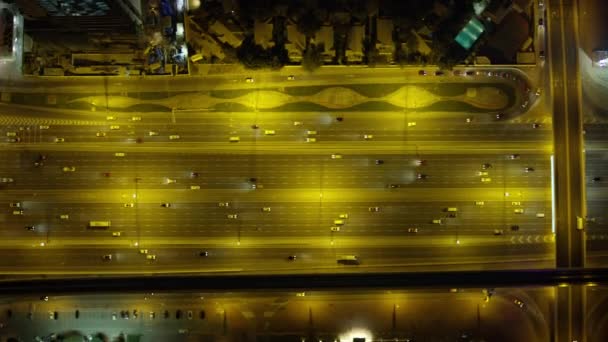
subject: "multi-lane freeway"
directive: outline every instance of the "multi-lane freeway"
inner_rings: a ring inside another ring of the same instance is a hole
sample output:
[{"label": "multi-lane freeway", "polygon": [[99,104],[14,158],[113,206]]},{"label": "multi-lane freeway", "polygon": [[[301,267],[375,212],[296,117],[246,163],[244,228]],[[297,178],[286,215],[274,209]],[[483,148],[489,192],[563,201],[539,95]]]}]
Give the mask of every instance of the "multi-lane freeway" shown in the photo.
[{"label": "multi-lane freeway", "polygon": [[[4,254],[19,252],[23,257],[0,265],[4,273],[76,272],[194,271],[262,271],[305,272],[313,269],[331,272],[345,268],[335,263],[339,255],[358,255],[363,267],[444,267],[459,268],[551,266],[552,255],[550,166],[551,126],[540,108],[533,109],[534,115],[525,116],[525,89],[512,72],[495,72],[490,81],[512,84],[517,95],[506,108],[466,112],[447,101],[442,111],[420,109],[397,111],[380,107],[376,110],[311,110],[305,105],[298,111],[257,110],[234,112],[195,109],[164,112],[86,111],[46,106],[32,108],[4,105],[2,134],[7,136],[1,156],[0,176],[11,180],[2,184]],[[452,99],[461,90],[461,78],[426,76],[419,79],[441,81],[445,92],[453,81]],[[105,231],[87,228],[90,221],[111,221],[111,227]],[[402,103],[418,93],[408,87]],[[307,93],[288,81],[292,93]],[[148,259],[139,250],[144,249],[157,259]],[[112,261],[102,261],[103,255],[113,255]],[[486,74],[478,82],[488,83]],[[56,102],[64,102],[60,93]]]}]

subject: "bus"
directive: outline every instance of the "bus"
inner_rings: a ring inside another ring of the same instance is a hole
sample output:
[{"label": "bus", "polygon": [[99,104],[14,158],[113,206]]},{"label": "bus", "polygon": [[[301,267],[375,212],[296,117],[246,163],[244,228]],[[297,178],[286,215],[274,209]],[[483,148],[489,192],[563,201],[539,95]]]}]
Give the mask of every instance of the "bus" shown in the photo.
[{"label": "bus", "polygon": [[111,222],[109,221],[90,221],[88,225],[88,228],[93,229],[107,229],[111,226]]}]

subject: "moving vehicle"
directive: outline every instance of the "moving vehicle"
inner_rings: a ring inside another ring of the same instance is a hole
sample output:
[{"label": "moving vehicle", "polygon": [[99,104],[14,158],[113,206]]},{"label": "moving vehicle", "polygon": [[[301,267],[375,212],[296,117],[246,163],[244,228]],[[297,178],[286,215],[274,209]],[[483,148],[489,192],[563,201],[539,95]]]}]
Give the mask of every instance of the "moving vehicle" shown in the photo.
[{"label": "moving vehicle", "polygon": [[233,143],[238,142],[240,141],[240,137],[236,136],[232,136],[229,138],[229,142]]},{"label": "moving vehicle", "polygon": [[172,207],[171,206],[171,204],[169,203],[161,203],[161,207],[168,208]]},{"label": "moving vehicle", "polygon": [[63,220],[67,220],[69,219],[69,215],[67,214],[62,214],[58,217]]},{"label": "moving vehicle", "polygon": [[338,226],[332,226],[330,229],[330,231],[334,232],[338,232],[340,231],[340,227]]},{"label": "moving vehicle", "polygon": [[343,225],[345,224],[344,220],[340,219],[336,219],[335,221],[334,219],[334,225]]},{"label": "moving vehicle", "polygon": [[350,216],[346,213],[343,213],[339,215],[339,218],[342,219],[348,219],[349,217]]},{"label": "moving vehicle", "polygon": [[416,233],[418,232],[418,228],[408,228],[408,233]]},{"label": "moving vehicle", "polygon": [[349,265],[358,265],[361,263],[360,262],[356,255],[342,255],[337,258],[337,262],[338,264]]},{"label": "moving vehicle", "polygon": [[64,166],[62,169],[63,172],[75,172],[76,169],[75,166]]},{"label": "moving vehicle", "polygon": [[271,212],[271,207],[263,207],[262,210],[264,212]]},{"label": "moving vehicle", "polygon": [[374,136],[371,134],[364,134],[363,136],[364,140],[369,140],[373,139]]},{"label": "moving vehicle", "polygon": [[306,141],[308,143],[312,143],[316,142],[316,138],[306,138],[305,142]]},{"label": "moving vehicle", "polygon": [[60,143],[65,142],[65,139],[63,138],[58,137],[53,140],[57,143]]},{"label": "moving vehicle", "polygon": [[380,208],[378,207],[369,207],[368,210],[370,212],[379,212],[380,210]]},{"label": "moving vehicle", "polygon": [[110,226],[111,228],[111,221],[89,221],[88,228],[93,229],[108,229]]},{"label": "moving vehicle", "polygon": [[111,125],[110,128],[110,130],[119,130],[120,128],[120,126],[118,125]]},{"label": "moving vehicle", "polygon": [[502,235],[503,235],[504,231],[501,229],[494,229],[493,234],[497,236]]},{"label": "moving vehicle", "polygon": [[342,155],[340,154],[332,154],[331,157],[331,159],[342,159]]},{"label": "moving vehicle", "polygon": [[267,135],[275,135],[276,133],[276,131],[274,130],[264,130],[264,134]]},{"label": "moving vehicle", "polygon": [[98,137],[106,137],[107,134],[104,132],[97,132],[96,135]]},{"label": "moving vehicle", "polygon": [[122,233],[123,232],[118,231],[116,232],[112,232],[112,236],[115,237],[120,237]]},{"label": "moving vehicle", "polygon": [[169,138],[171,140],[179,140],[180,138],[180,136],[178,135],[170,135]]}]

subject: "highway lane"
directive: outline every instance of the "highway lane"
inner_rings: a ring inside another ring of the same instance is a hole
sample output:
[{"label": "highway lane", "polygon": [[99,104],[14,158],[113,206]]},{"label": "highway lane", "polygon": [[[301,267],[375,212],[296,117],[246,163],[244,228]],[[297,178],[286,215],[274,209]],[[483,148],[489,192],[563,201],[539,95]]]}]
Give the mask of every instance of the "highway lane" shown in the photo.
[{"label": "highway lane", "polygon": [[[338,147],[323,155],[308,154],[304,155],[265,154],[261,155],[162,153],[155,155],[127,152],[121,157],[114,155],[121,149],[115,148],[105,153],[77,152],[44,152],[46,159],[43,166],[36,167],[34,163],[39,159],[40,152],[0,152],[6,162],[0,168],[0,176],[14,178],[14,183],[4,185],[11,190],[35,188],[40,189],[134,189],[136,177],[140,189],[189,189],[193,184],[205,189],[252,189],[252,177],[260,189],[318,188],[385,188],[390,184],[397,184],[406,187],[538,187],[549,186],[549,158],[543,154],[523,154],[512,160],[508,154],[500,155],[425,154],[423,149],[417,154],[386,155],[382,154],[369,155],[342,153]],[[75,171],[64,172],[63,167],[75,167]],[[426,175],[426,179],[417,179],[418,174]],[[483,170],[483,164],[491,164],[487,170]],[[482,182],[480,178],[490,178],[489,182]],[[379,159],[383,164],[377,165]]]},{"label": "highway lane", "polygon": [[[519,78],[524,78],[523,73],[518,69],[499,67],[475,68],[470,70],[479,71],[479,75],[471,76],[428,76],[422,77],[418,75],[419,69],[425,69],[430,73],[435,68],[427,68],[411,67],[398,69],[394,68],[360,68],[354,66],[348,69],[336,68],[321,68],[311,75],[298,68],[287,68],[281,72],[253,71],[243,74],[226,73],[201,77],[164,77],[160,76],[148,77],[55,77],[51,78],[29,77],[19,80],[2,81],[2,91],[16,91],[28,93],[90,93],[95,92],[124,93],[131,92],[135,93],[185,91],[203,91],[223,89],[262,88],[293,86],[324,86],[330,84],[341,85],[346,82],[356,84],[379,83],[383,84],[409,82],[423,83],[460,82],[479,83],[497,80],[497,76],[487,76],[487,71],[507,71],[515,75]],[[296,75],[296,81],[288,81],[287,76],[291,74]],[[254,77],[255,83],[246,82],[246,77]]]},{"label": "highway lane", "polygon": [[[493,244],[484,243],[468,245],[464,236],[463,243],[456,245],[454,239],[443,245],[428,246],[428,245],[400,247],[368,246],[336,247],[339,241],[333,246],[326,242],[324,247],[300,246],[248,247],[244,245],[227,248],[209,247],[204,244],[182,248],[145,246],[128,247],[103,246],[80,248],[53,248],[52,243],[46,248],[32,248],[28,250],[9,248],[3,248],[1,254],[5,256],[0,264],[0,272],[4,273],[29,275],[46,274],[105,274],[118,273],[125,274],[159,272],[185,272],[198,273],[203,272],[218,273],[260,273],[345,272],[356,272],[378,270],[389,267],[446,267],[450,269],[478,269],[489,263],[499,264],[503,263],[508,269],[510,262],[526,262],[531,261],[539,263],[551,260],[552,242]],[[335,260],[341,255],[354,255],[361,260],[361,266],[339,265]],[[156,255],[156,260],[148,260],[145,255],[140,253],[140,248],[148,249],[148,255]],[[108,254],[113,256],[111,261],[103,261],[102,256]],[[198,256],[201,251],[208,251],[210,256],[204,257]],[[289,255],[296,255],[297,259],[293,261],[286,260]]]},{"label": "highway lane", "polygon": [[[344,214],[348,215],[338,235],[397,235],[408,234],[408,228],[418,228],[418,235],[439,235],[455,231],[464,234],[492,234],[495,229],[509,229],[513,225],[518,225],[521,232],[536,233],[550,233],[550,223],[547,218],[550,205],[543,201],[484,202],[483,207],[472,202],[436,202],[418,203],[388,202],[348,203],[341,202],[321,203],[242,203],[230,202],[230,208],[218,207],[217,203],[177,203],[170,209],[160,208],[159,204],[138,204],[137,208],[124,208],[119,204],[95,204],[69,203],[51,205],[43,202],[23,202],[24,215],[6,215],[3,237],[15,236],[26,237],[50,234],[55,238],[83,235],[93,237],[111,236],[108,232],[96,232],[86,228],[91,220],[107,220],[112,222],[111,231],[121,231],[123,239],[131,239],[138,234],[147,237],[170,236],[177,234],[188,236],[219,236],[233,234],[237,231],[252,233],[259,236],[281,236],[329,234],[330,227],[335,226],[334,221]],[[460,211],[452,217],[445,210],[449,207],[456,207]],[[37,228],[35,232],[26,231],[25,226],[33,225]],[[272,212],[264,212],[261,205],[271,208]],[[437,219],[444,220],[440,225],[431,222]],[[229,219],[228,215],[238,215],[237,219]],[[59,215],[69,215],[69,219],[61,219]],[[537,213],[544,213],[546,217],[538,218]],[[370,208],[378,208],[379,212],[370,212]],[[514,211],[523,210],[521,214]]]},{"label": "highway lane", "polygon": [[[314,130],[319,141],[362,141],[365,134],[373,134],[373,141],[402,141],[413,140],[417,141],[448,140],[471,141],[550,141],[550,124],[534,129],[531,124],[506,124],[496,121],[491,117],[474,119],[470,124],[464,121],[472,116],[456,115],[446,119],[441,113],[427,113],[416,115],[418,117],[406,117],[402,114],[394,115],[356,112],[343,114],[337,112],[332,115],[321,113],[310,114],[300,113],[292,115],[292,119],[286,118],[284,113],[263,113],[263,119],[256,119],[253,114],[225,113],[215,116],[206,116],[196,119],[183,120],[177,115],[174,123],[168,119],[156,120],[146,117],[147,113],[137,115],[143,118],[141,122],[116,120],[94,125],[79,125],[76,131],[73,125],[49,125],[49,129],[40,129],[38,125],[14,123],[3,127],[2,134],[14,132],[26,143],[54,142],[56,138],[64,138],[66,142],[110,142],[114,143],[127,142],[129,138],[141,138],[143,142],[160,142],[167,143],[170,135],[180,135],[179,142],[226,142],[230,136],[238,136],[244,141],[304,141],[309,130]],[[264,134],[266,130],[276,131],[272,136]],[[105,134],[105,137],[96,137],[97,132]],[[336,117],[344,118],[342,122],[335,121]],[[111,126],[119,126],[118,130],[112,130]],[[260,129],[252,129],[252,125],[257,125]],[[151,131],[159,135],[150,136]],[[408,128],[408,123],[416,125]],[[302,125],[295,126],[294,121]]]}]

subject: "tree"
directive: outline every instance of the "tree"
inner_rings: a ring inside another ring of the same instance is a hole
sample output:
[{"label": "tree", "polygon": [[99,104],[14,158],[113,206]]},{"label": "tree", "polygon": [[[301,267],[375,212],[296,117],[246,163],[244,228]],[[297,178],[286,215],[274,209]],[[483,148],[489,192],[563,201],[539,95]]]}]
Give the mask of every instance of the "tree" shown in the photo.
[{"label": "tree", "polygon": [[319,30],[322,24],[321,20],[320,20],[312,10],[307,10],[305,14],[300,17],[297,23],[297,27],[298,31],[305,35],[307,39],[315,35]]},{"label": "tree", "polygon": [[306,71],[310,72],[314,71],[323,65],[322,55],[321,54],[321,50],[313,44],[310,44],[304,52],[301,65]]}]

